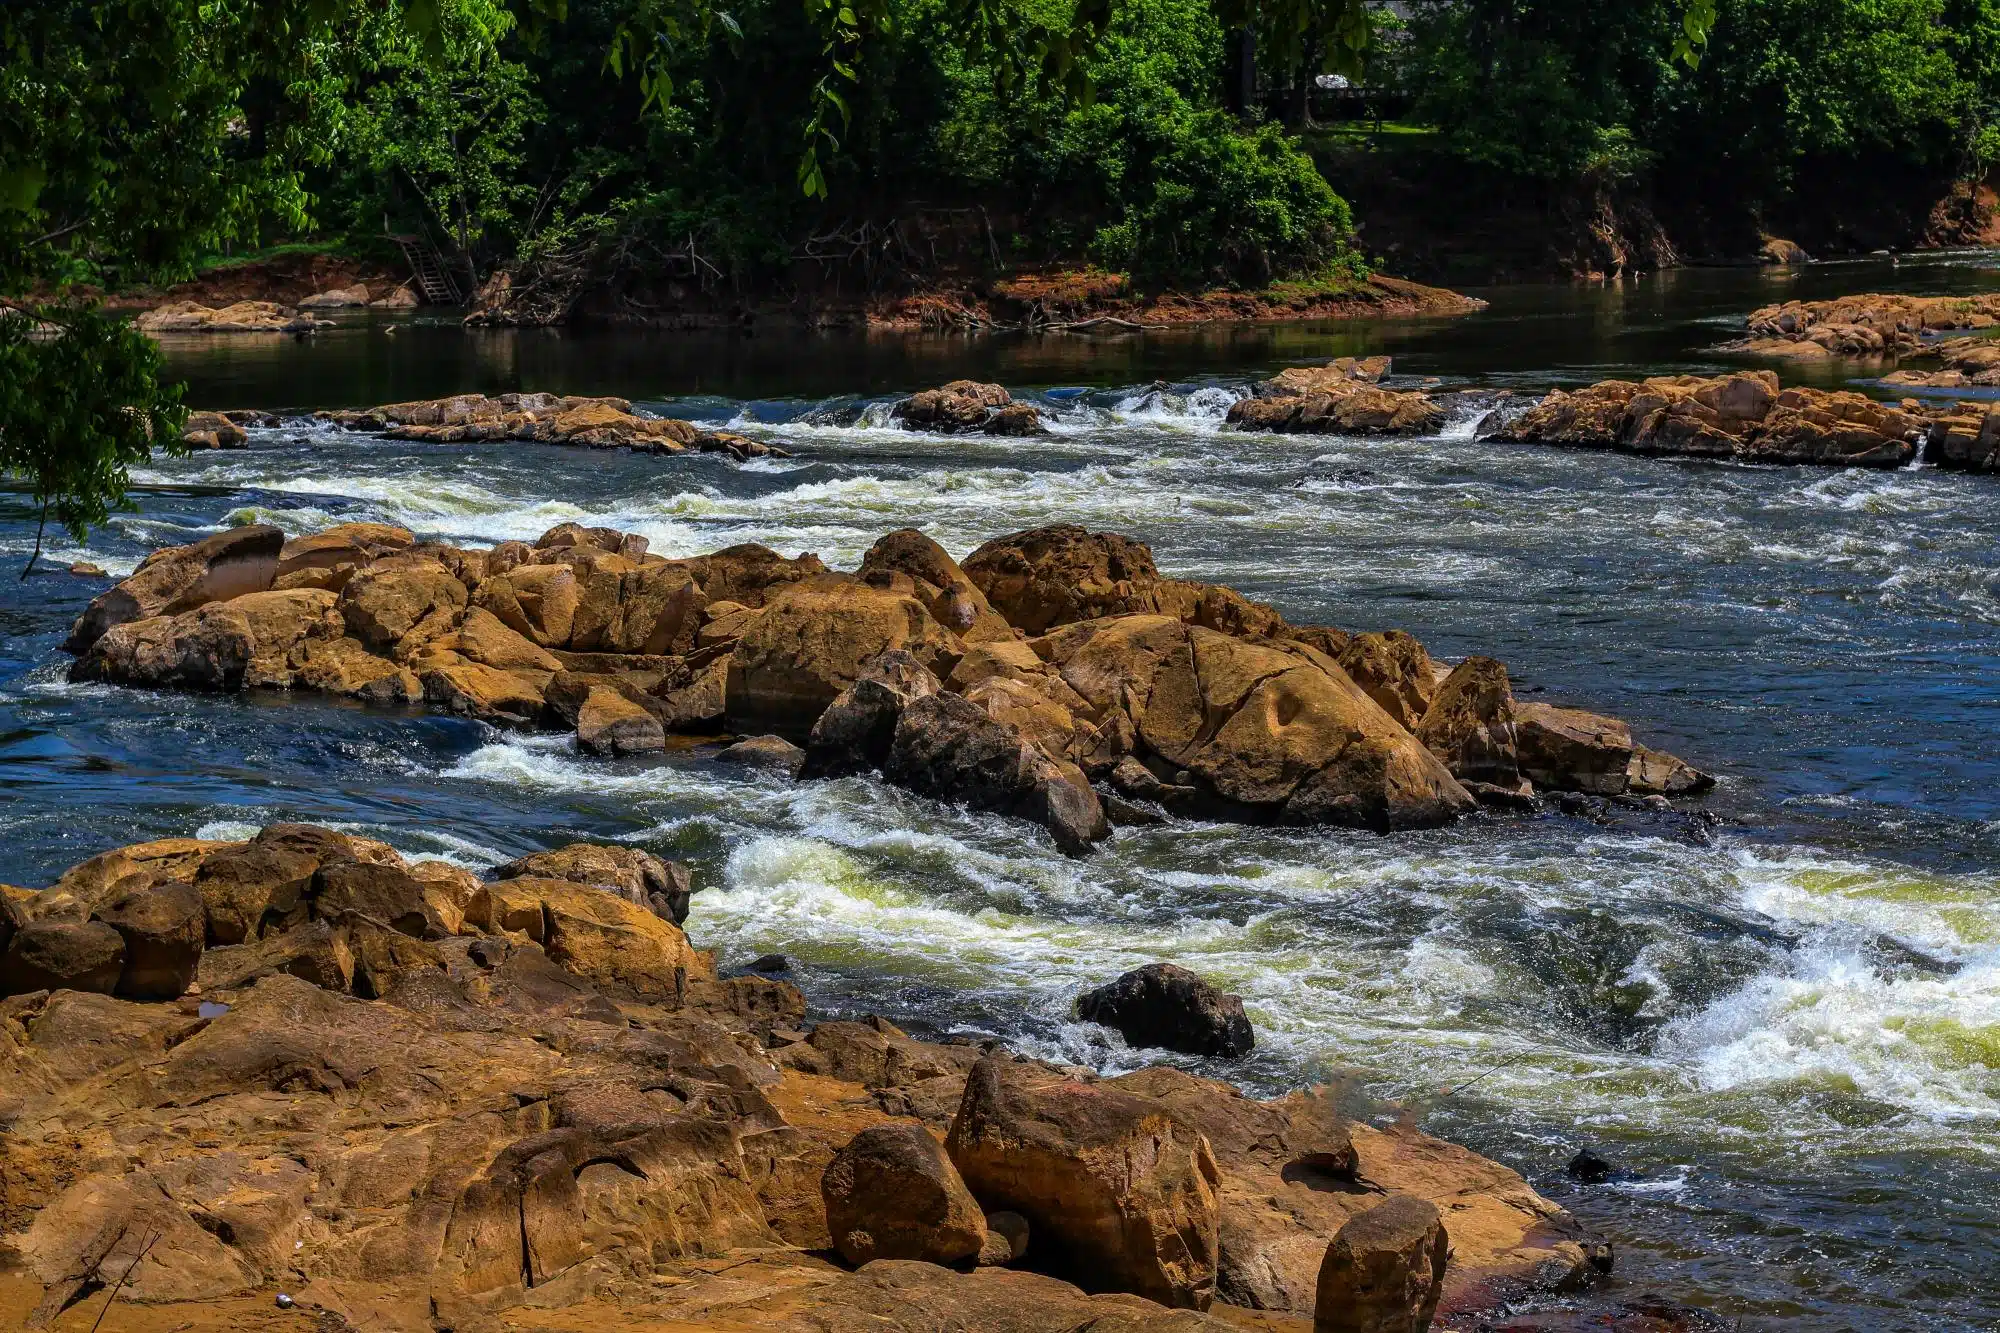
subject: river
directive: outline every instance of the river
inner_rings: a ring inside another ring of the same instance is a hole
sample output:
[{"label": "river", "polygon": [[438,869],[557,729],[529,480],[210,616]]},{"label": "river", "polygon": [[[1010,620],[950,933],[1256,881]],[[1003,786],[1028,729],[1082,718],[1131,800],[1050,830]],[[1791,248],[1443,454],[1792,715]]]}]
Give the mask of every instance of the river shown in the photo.
[{"label": "river", "polygon": [[[2000,1329],[2000,490],[2000,479],[1936,473],[1747,468],[1476,443],[1467,418],[1431,438],[1389,441],[1235,435],[1219,428],[1228,403],[1262,372],[1331,354],[1394,352],[1397,373],[1514,389],[1719,365],[1704,351],[1755,305],[1787,295],[2000,289],[1992,255],[1772,273],[1693,270],[1608,288],[1499,288],[1485,314],[1457,321],[1196,330],[1111,339],[488,332],[362,316],[314,339],[183,340],[167,349],[196,406],[302,409],[511,388],[611,393],[785,444],[796,458],[737,463],[511,445],[424,447],[295,426],[254,432],[249,450],[157,461],[137,475],[136,509],[56,556],[128,573],[149,549],[252,520],[299,532],[364,517],[469,544],[530,537],[567,519],[637,531],[670,556],[751,540],[851,567],[878,534],[914,524],[961,556],[989,536],[1063,520],[1143,538],[1168,573],[1229,584],[1305,623],[1411,630],[1441,657],[1485,652],[1508,662],[1519,690],[1628,717],[1641,737],[1718,773],[1712,832],[1677,821],[1506,817],[1400,837],[1194,825],[1125,830],[1087,861],[1066,860],[1028,826],[951,809],[860,779],[793,787],[687,754],[619,763],[581,758],[566,738],[511,735],[463,720],[269,697],[221,700],[67,684],[57,642],[101,582],[53,571],[0,582],[0,823],[7,879],[38,885],[103,847],[166,835],[234,836],[283,818],[335,824],[477,868],[572,837],[625,839],[692,863],[698,887],[689,933],[733,966],[776,950],[823,1014],[881,1013],[915,1030],[994,1033],[1036,1053],[1111,1070],[1141,1059],[1067,1014],[1076,992],[1147,960],[1176,959],[1243,995],[1260,1034],[1253,1057],[1187,1065],[1264,1090],[1343,1077],[1361,1102],[1501,1158],[1616,1240],[1619,1300],[1653,1293],[1706,1306],[1752,1330]],[[1050,405],[1058,424],[1048,439],[941,438],[886,428],[883,402],[959,374],[999,380]],[[0,553],[23,559],[34,527],[25,496],[0,492]],[[1585,1144],[1628,1168],[1613,1184],[1578,1186],[1561,1168]]]}]

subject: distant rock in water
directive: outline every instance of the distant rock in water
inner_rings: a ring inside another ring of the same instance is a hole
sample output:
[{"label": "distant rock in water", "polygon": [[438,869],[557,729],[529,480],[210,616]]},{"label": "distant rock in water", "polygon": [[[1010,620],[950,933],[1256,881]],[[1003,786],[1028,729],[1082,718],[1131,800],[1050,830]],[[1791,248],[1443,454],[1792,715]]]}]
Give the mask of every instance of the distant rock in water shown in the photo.
[{"label": "distant rock in water", "polygon": [[133,323],[139,331],[155,335],[187,333],[308,333],[330,326],[330,322],[300,313],[291,308],[264,301],[243,301],[221,308],[211,308],[190,300],[161,306],[138,315]]},{"label": "distant rock in water", "polygon": [[1195,1055],[1231,1058],[1247,1054],[1255,1047],[1254,1034],[1239,997],[1222,993],[1217,987],[1184,968],[1169,963],[1154,963],[1124,974],[1114,982],[1082,994],[1076,1007],[1080,1018],[1118,1030],[1132,1047],[1155,1047]]},{"label": "distant rock in water", "polygon": [[1034,405],[1016,402],[1003,386],[960,379],[936,389],[921,391],[895,404],[890,415],[907,429],[955,433],[979,432],[992,435],[1017,436],[1045,434],[1047,429]]},{"label": "distant rock in water", "polygon": [[1224,587],[1163,577],[1143,543],[1064,524],[995,538],[960,564],[913,529],[883,536],[852,574],[748,544],[676,561],[649,552],[644,536],[570,523],[483,551],[419,541],[406,529],[358,522],[287,540],[275,527],[245,527],[161,552],[90,604],[69,638],[73,679],[212,691],[295,690],[443,711],[500,725],[572,730],[583,753],[627,757],[665,752],[674,734],[747,737],[714,757],[814,779],[875,771],[907,791],[1039,823],[1064,851],[1080,855],[1112,833],[1104,799],[1115,794],[1123,823],[1167,816],[1397,830],[1442,825],[1475,808],[1474,793],[1524,801],[1535,787],[1613,795],[1696,794],[1711,781],[1683,762],[1640,746],[1616,719],[1514,702],[1503,665],[1483,658],[1446,670],[1411,635],[1289,625],[1278,611]]},{"label": "distant rock in water", "polygon": [[1568,1175],[1582,1183],[1597,1184],[1610,1180],[1617,1170],[1616,1165],[1593,1150],[1586,1147],[1578,1151],[1566,1165],[1565,1170]]},{"label": "distant rock in water", "polygon": [[1991,328],[2000,323],[2000,294],[1930,297],[1902,295],[1865,294],[1812,302],[1794,301],[1759,308],[1748,317],[1747,337],[1720,350],[1793,360],[1860,359],[1891,359],[1922,353],[1926,336],[1944,332]]},{"label": "distant rock in water", "polygon": [[1257,385],[1252,396],[1232,404],[1226,422],[1246,430],[1315,434],[1333,433],[1376,435],[1429,433],[1443,427],[1449,411],[1422,391],[1390,391],[1378,383],[1391,367],[1389,357],[1339,358],[1324,366],[1291,368]]},{"label": "distant rock in water", "polygon": [[677,419],[639,416],[627,399],[511,393],[493,397],[466,395],[385,405],[359,411],[333,411],[317,413],[318,419],[345,429],[381,433],[390,438],[439,443],[468,443],[511,440],[662,454],[726,453],[739,460],[755,457],[790,457],[789,451],[733,432],[708,430]]},{"label": "distant rock in water", "polygon": [[1993,471],[2000,460],[2000,412],[1991,404],[1924,405],[1912,400],[1887,405],[1857,393],[1781,387],[1772,371],[1758,371],[1713,378],[1685,376],[1651,378],[1642,382],[1608,381],[1574,391],[1555,391],[1530,410],[1496,427],[1486,439],[1612,450],[1650,456],[1717,459],[1754,463],[1886,468],[1908,466],[1922,450],[1927,462],[1966,470]]}]

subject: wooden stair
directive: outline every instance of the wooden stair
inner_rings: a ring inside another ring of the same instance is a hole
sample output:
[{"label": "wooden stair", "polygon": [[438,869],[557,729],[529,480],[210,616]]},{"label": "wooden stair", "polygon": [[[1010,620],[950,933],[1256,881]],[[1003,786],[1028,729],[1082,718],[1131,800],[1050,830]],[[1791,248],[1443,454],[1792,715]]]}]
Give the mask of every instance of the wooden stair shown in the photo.
[{"label": "wooden stair", "polygon": [[396,235],[391,237],[400,247],[411,267],[418,292],[426,304],[456,306],[465,304],[466,298],[435,246],[426,237],[413,235]]}]

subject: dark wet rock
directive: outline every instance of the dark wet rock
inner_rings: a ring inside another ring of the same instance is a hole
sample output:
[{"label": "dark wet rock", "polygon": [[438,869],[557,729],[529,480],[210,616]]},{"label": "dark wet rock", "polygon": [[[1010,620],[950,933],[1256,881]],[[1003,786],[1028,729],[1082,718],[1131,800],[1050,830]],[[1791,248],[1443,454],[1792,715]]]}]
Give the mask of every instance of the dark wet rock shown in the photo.
[{"label": "dark wet rock", "polygon": [[936,1139],[920,1125],[899,1124],[863,1130],[828,1163],[822,1181],[828,1228],[842,1257],[856,1266],[878,1259],[903,1259],[950,1265],[978,1256],[987,1234],[985,1219],[959,1172]]},{"label": "dark wet rock", "polygon": [[1430,1326],[1442,1293],[1450,1243],[1438,1209],[1433,1203],[1410,1195],[1396,1195],[1345,1223],[1329,1245],[1320,1273],[1313,1333],[1424,1333]]},{"label": "dark wet rock", "polygon": [[123,938],[115,928],[102,922],[32,921],[17,927],[0,963],[0,995],[25,994],[41,990],[66,990],[111,994],[117,986],[123,969],[125,947]]},{"label": "dark wet rock", "polygon": [[835,777],[875,771],[886,761],[904,710],[912,703],[938,694],[943,687],[934,673],[907,650],[894,649],[864,663],[858,679],[839,694],[815,722],[807,742],[800,775],[810,778]]},{"label": "dark wet rock", "polygon": [[1565,1172],[1572,1178],[1586,1184],[1599,1184],[1609,1180],[1618,1169],[1615,1163],[1587,1147],[1578,1151],[1565,1165]]},{"label": "dark wet rock", "polygon": [[1082,994],[1076,1006],[1080,1019],[1117,1029],[1131,1046],[1164,1048],[1188,1054],[1231,1058],[1248,1054],[1254,1047],[1254,1034],[1239,997],[1226,994],[1196,974],[1170,963],[1154,963],[1127,973],[1111,983]]},{"label": "dark wet rock", "polygon": [[902,710],[883,767],[884,776],[898,785],[921,794],[1021,817],[1046,827],[1064,853],[1080,856],[1111,833],[1094,790],[1076,767],[1056,759],[1014,727],[996,720],[962,696],[940,693],[915,701]]},{"label": "dark wet rock", "polygon": [[116,930],[124,942],[124,964],[114,992],[122,997],[137,1000],[171,1000],[183,994],[197,973],[206,937],[205,908],[202,896],[190,883],[168,881],[127,894],[97,913],[98,920]]},{"label": "dark wet rock", "polygon": [[746,965],[748,971],[762,974],[773,975],[785,973],[791,971],[791,964],[786,955],[774,953],[759,956]]},{"label": "dark wet rock", "polygon": [[997,1210],[985,1216],[987,1233],[977,1261],[982,1266],[1003,1266],[1025,1258],[1029,1249],[1031,1227],[1026,1218],[1017,1213],[1006,1210]]}]

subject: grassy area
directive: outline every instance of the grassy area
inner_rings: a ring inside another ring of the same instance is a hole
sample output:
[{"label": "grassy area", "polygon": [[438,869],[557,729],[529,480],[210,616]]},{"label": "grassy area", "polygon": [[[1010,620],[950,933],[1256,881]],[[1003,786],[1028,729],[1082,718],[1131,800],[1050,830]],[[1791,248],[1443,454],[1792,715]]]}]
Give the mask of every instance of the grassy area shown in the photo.
[{"label": "grassy area", "polygon": [[285,258],[323,255],[361,260],[400,261],[400,253],[393,243],[382,237],[365,236],[283,242],[231,255],[210,254],[204,257],[195,264],[196,275],[201,275],[270,262]]}]

